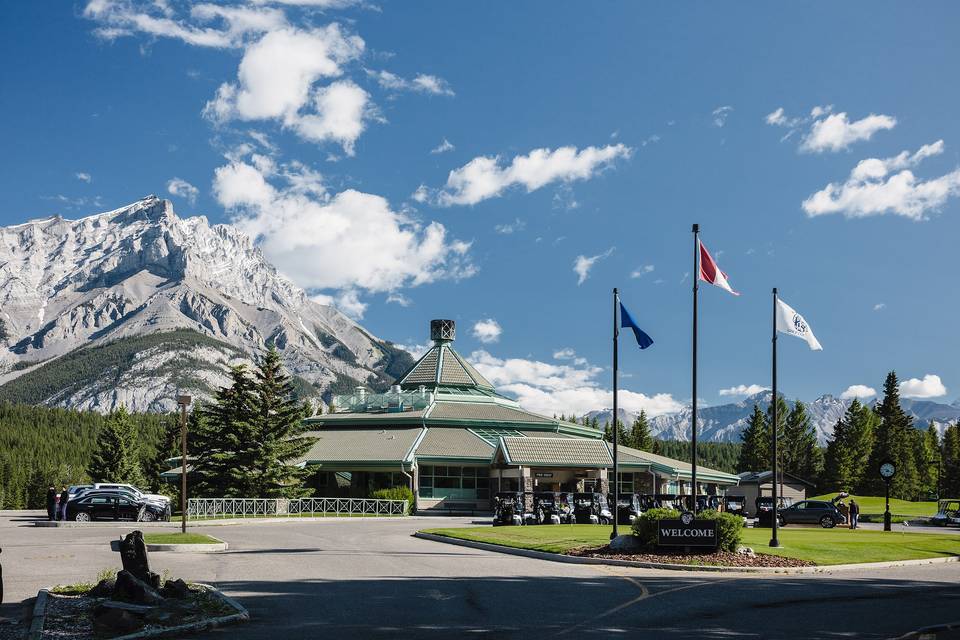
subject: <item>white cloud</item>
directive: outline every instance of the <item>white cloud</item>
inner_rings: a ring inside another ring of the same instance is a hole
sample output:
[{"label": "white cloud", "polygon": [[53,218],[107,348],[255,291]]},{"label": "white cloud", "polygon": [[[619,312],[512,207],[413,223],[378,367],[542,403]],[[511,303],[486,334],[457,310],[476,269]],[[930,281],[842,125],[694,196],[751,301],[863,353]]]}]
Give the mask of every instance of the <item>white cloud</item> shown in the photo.
[{"label": "white cloud", "polygon": [[92,178],[90,174],[85,172],[75,172],[75,177],[79,180],[88,184],[92,182]]},{"label": "white cloud", "polygon": [[768,391],[769,387],[756,384],[744,385],[739,385],[724,389],[718,391],[719,396],[751,396],[764,391]]},{"label": "white cloud", "polygon": [[578,286],[582,284],[588,277],[590,271],[596,262],[610,256],[614,250],[613,246],[605,252],[589,257],[582,255],[577,256],[574,262],[573,270],[578,276]]},{"label": "white cloud", "polygon": [[516,218],[513,222],[495,225],[494,229],[498,234],[508,235],[524,230],[526,226],[526,222],[520,218]]},{"label": "white cloud", "polygon": [[488,318],[476,322],[472,329],[473,336],[481,342],[487,344],[497,342],[502,334],[502,328],[496,320],[492,318]]},{"label": "white cloud", "polygon": [[194,186],[188,182],[178,177],[174,177],[167,182],[167,190],[169,194],[180,197],[187,200],[191,204],[195,203],[199,190]]},{"label": "white cloud", "polygon": [[602,147],[587,147],[581,150],[572,146],[560,147],[554,150],[543,148],[533,150],[528,154],[514,157],[509,165],[501,166],[499,157],[478,156],[464,166],[450,172],[445,187],[436,194],[436,201],[440,206],[463,205],[472,205],[487,199],[500,196],[504,191],[514,186],[522,186],[529,193],[553,182],[567,182],[589,179],[597,172],[612,165],[617,160],[631,157],[633,149],[621,144]]},{"label": "white cloud", "polygon": [[915,220],[924,220],[928,212],[940,210],[948,198],[960,195],[960,168],[931,180],[918,180],[910,169],[925,158],[941,154],[944,148],[943,141],[939,140],[933,144],[925,145],[913,154],[905,151],[893,157],[884,159],[870,158],[859,162],[845,183],[831,183],[805,200],[801,206],[810,217],[834,213],[842,213],[847,217],[856,218],[891,213]]},{"label": "white cloud", "polygon": [[873,306],[873,311],[879,311],[885,308],[887,304],[883,303],[878,303]]},{"label": "white cloud", "polygon": [[405,212],[393,210],[385,198],[351,189],[331,195],[325,191],[319,175],[296,163],[278,166],[270,159],[255,155],[248,161],[236,160],[216,169],[212,193],[222,205],[234,214],[233,223],[258,242],[266,257],[297,284],[307,289],[364,290],[370,292],[389,292],[438,280],[468,277],[476,273],[469,256],[470,244],[450,238],[443,224],[434,221],[424,225]]},{"label": "white cloud", "polygon": [[[504,359],[496,358],[484,350],[471,353],[470,361],[487,379],[501,390],[515,397],[523,407],[542,414],[549,415],[564,413],[581,415],[590,411],[612,406],[612,392],[600,386],[597,379],[604,369],[584,363],[578,365],[554,364],[534,360],[515,358]],[[618,396],[619,406],[629,411],[639,412],[642,408],[651,416],[676,412],[684,407],[669,394],[659,393],[651,396],[621,388]]]},{"label": "white cloud", "polygon": [[403,78],[390,72],[383,70],[379,71],[367,70],[368,75],[375,79],[381,88],[391,91],[411,91],[435,95],[454,96],[455,92],[450,87],[447,81],[439,77],[427,74],[417,74],[412,80]]},{"label": "white cloud", "polygon": [[847,113],[843,112],[815,118],[808,134],[802,139],[799,149],[806,152],[820,153],[826,151],[837,151],[845,149],[855,142],[869,140],[877,131],[893,129],[897,122],[895,118],[887,115],[871,114],[857,121],[849,121]]},{"label": "white cloud", "polygon": [[921,399],[939,397],[947,394],[947,390],[938,375],[931,374],[927,374],[921,379],[914,378],[902,381],[899,386],[900,393],[902,397]]},{"label": "white cloud", "polygon": [[138,2],[131,0],[90,0],[84,9],[83,16],[101,25],[94,31],[101,39],[110,40],[142,33],[153,37],[177,39],[194,46],[218,48],[231,48],[240,47],[252,37],[265,32],[281,28],[287,23],[284,13],[277,9],[261,7],[231,7],[208,3],[200,3],[192,6],[188,16],[178,17],[166,2]]},{"label": "white cloud", "polygon": [[630,273],[632,274],[629,276],[632,278],[639,278],[654,271],[655,269],[654,265],[642,265]]},{"label": "white cloud", "polygon": [[335,307],[348,316],[356,320],[362,319],[369,304],[360,301],[359,294],[355,289],[347,289],[334,296],[323,294],[316,294],[311,298],[317,303]]},{"label": "white cloud", "polygon": [[398,292],[392,292],[387,296],[386,301],[388,303],[397,304],[402,307],[407,307],[411,305],[412,301],[406,296]]},{"label": "white cloud", "polygon": [[734,110],[732,106],[726,105],[715,108],[712,113],[714,126],[721,128],[725,125],[727,119],[732,111]]},{"label": "white cloud", "polygon": [[577,356],[575,351],[571,348],[565,348],[555,351],[553,354],[553,358],[559,360],[572,360],[577,366],[585,366],[587,363],[587,359]]},{"label": "white cloud", "polygon": [[429,152],[432,154],[439,154],[455,150],[455,146],[444,137],[442,141],[438,146],[434,148]]},{"label": "white cloud", "polygon": [[307,31],[291,28],[272,31],[247,47],[239,66],[236,83],[225,83],[220,86],[215,97],[204,107],[204,114],[213,121],[221,123],[236,119],[245,121],[272,120],[293,131],[306,140],[317,142],[332,141],[340,143],[348,155],[352,155],[354,142],[364,130],[366,121],[376,112],[369,102],[368,93],[350,80],[338,80],[326,86],[316,86],[321,79],[340,77],[343,73],[343,65],[359,58],[365,49],[365,43],[359,36],[346,34],[338,23]]},{"label": "white cloud", "polygon": [[861,400],[870,398],[876,396],[876,391],[875,389],[865,385],[858,384],[849,386],[845,391],[841,393],[840,398],[846,400],[850,400],[856,398]]},{"label": "white cloud", "polygon": [[418,359],[424,355],[433,345],[432,341],[421,344],[397,344],[396,346],[410,353],[414,359]]}]

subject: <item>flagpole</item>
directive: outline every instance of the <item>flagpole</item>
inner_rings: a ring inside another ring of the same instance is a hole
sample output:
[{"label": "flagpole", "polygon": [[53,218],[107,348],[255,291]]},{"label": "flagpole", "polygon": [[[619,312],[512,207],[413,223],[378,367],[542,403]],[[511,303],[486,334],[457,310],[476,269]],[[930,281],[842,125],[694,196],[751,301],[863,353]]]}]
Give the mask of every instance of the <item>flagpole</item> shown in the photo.
[{"label": "flagpole", "polygon": [[691,226],[694,237],[694,257],[693,284],[693,319],[692,342],[692,407],[691,418],[692,426],[691,449],[692,469],[691,473],[692,491],[692,513],[697,514],[697,372],[698,322],[698,303],[699,263],[700,256],[699,243],[699,225],[695,223]]},{"label": "flagpole", "polygon": [[618,471],[618,426],[617,422],[618,414],[618,337],[619,328],[617,320],[618,306],[618,289],[614,287],[613,292],[613,416],[612,423],[613,445],[613,527],[611,535],[611,540],[618,536],[618,519],[617,515],[619,494]]},{"label": "flagpole", "polygon": [[773,297],[772,354],[772,420],[771,428],[772,438],[771,456],[772,472],[771,480],[773,504],[772,517],[772,536],[768,546],[776,548],[781,546],[778,539],[778,494],[777,490],[778,460],[777,448],[778,444],[778,412],[777,379],[777,325],[776,321],[777,313],[778,290],[775,286],[772,290]]}]

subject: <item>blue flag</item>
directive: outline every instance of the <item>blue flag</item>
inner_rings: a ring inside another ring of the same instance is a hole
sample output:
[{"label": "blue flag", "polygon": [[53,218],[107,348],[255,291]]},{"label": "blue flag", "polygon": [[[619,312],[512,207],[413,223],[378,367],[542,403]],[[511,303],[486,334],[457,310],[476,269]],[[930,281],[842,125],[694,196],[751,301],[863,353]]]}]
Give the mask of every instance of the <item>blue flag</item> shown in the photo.
[{"label": "blue flag", "polygon": [[620,305],[621,325],[622,328],[629,328],[633,330],[635,336],[640,349],[645,349],[653,344],[653,340],[639,327],[621,301]]}]

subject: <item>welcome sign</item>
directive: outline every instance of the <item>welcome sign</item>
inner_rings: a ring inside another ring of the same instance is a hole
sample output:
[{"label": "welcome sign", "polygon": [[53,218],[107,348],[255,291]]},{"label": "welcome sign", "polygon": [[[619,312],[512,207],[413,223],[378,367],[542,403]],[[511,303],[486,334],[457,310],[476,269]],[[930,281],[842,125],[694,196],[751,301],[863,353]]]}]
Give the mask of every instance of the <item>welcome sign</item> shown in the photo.
[{"label": "welcome sign", "polygon": [[708,547],[716,548],[718,544],[717,533],[717,524],[715,520],[695,520],[690,513],[684,513],[682,519],[670,520],[659,520],[657,524],[657,546]]}]

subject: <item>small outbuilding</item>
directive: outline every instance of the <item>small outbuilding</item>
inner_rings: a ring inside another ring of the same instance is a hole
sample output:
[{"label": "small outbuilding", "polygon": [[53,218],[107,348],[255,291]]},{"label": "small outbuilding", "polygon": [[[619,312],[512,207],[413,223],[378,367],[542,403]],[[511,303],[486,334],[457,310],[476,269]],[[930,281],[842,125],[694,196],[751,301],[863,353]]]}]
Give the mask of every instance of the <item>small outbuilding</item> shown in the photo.
[{"label": "small outbuilding", "polygon": [[[771,471],[747,472],[739,474],[739,484],[727,490],[727,495],[736,496],[743,496],[747,512],[754,515],[756,498],[762,496],[772,496],[773,489],[771,480],[773,475]],[[787,472],[780,472],[778,480],[777,494],[790,503],[795,503],[806,499],[808,491],[813,490],[816,486],[811,482]]]}]

